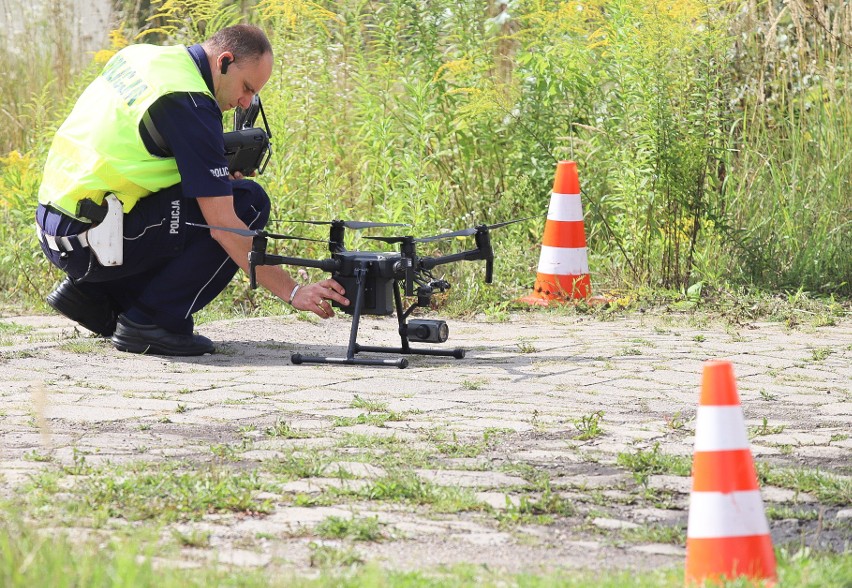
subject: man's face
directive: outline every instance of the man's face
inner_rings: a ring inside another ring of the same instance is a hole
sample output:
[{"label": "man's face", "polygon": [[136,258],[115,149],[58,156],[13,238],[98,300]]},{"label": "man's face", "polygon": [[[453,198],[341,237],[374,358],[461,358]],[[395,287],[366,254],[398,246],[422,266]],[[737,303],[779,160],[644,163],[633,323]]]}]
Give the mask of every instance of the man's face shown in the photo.
[{"label": "man's face", "polygon": [[226,59],[233,60],[233,55],[229,52],[223,52],[217,59],[217,68],[214,72],[214,85],[215,97],[222,111],[225,112],[239,106],[244,109],[248,108],[254,95],[258,93],[271,76],[273,64],[272,54],[268,53],[254,59],[233,61],[227,68],[226,74],[221,73],[222,62]]}]

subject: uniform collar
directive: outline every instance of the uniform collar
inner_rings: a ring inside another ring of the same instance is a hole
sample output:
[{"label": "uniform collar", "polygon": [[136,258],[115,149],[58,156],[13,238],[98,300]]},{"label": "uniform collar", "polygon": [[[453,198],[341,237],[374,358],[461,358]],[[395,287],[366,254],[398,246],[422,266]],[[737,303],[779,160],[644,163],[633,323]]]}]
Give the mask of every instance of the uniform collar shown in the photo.
[{"label": "uniform collar", "polygon": [[214,93],[213,79],[207,55],[201,44],[197,44],[187,48],[188,52],[195,62],[211,94]]}]

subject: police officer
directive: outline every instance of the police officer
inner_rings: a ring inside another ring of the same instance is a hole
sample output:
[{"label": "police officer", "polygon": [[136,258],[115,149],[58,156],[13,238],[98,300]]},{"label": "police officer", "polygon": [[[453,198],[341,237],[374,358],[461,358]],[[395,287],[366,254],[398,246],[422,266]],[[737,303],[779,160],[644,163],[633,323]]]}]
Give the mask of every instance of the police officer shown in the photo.
[{"label": "police officer", "polygon": [[[271,76],[273,64],[272,48],[265,34],[255,26],[237,25],[223,29],[204,42],[190,47],[133,45],[119,51],[81,96],[68,118],[57,131],[46,162],[36,215],[38,239],[49,260],[69,275],[47,298],[51,307],[100,336],[110,337],[116,349],[134,353],[191,356],[215,352],[211,340],[193,332],[193,314],[213,300],[227,285],[239,267],[247,271],[252,238],[225,231],[191,226],[197,224],[242,229],[263,229],[270,215],[270,201],[261,186],[237,173],[230,175],[224,152],[222,113],[239,106],[245,109]],[[343,287],[331,279],[301,286],[279,266],[258,266],[257,281],[287,303],[325,318],[333,316],[330,300],[348,306]]]}]

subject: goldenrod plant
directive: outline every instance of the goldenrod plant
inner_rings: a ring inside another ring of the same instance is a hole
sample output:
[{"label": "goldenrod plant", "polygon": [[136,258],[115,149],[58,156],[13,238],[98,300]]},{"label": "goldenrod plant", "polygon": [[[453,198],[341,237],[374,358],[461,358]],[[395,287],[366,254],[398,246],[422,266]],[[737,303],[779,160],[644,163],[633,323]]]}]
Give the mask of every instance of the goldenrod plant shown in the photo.
[{"label": "goldenrod plant", "polygon": [[[273,209],[292,219],[352,218],[413,223],[416,235],[527,216],[537,219],[506,228],[494,242],[498,261],[494,288],[482,288],[480,268],[458,263],[446,269],[465,310],[513,299],[528,291],[534,278],[556,160],[578,161],[593,287],[597,291],[636,292],[646,288],[707,296],[741,287],[848,296],[852,291],[852,214],[848,199],[852,183],[847,147],[852,111],[848,95],[852,33],[852,6],[843,2],[681,0],[489,0],[382,1],[346,0],[157,0],[143,16],[129,7],[118,12],[123,22],[83,64],[68,58],[67,34],[56,34],[62,22],[37,18],[9,56],[11,72],[0,81],[3,100],[0,177],[18,193],[4,209],[5,242],[35,249],[30,216],[43,158],[53,130],[107,55],[127,42],[192,43],[233,22],[248,21],[266,28],[274,44],[277,68],[262,95],[273,133],[273,159],[260,180],[275,200]],[[57,275],[32,252],[19,251],[0,260],[0,284],[8,296],[37,305]],[[231,296],[253,308],[263,296],[235,280]],[[323,255],[321,245],[299,253]],[[12,151],[31,164],[15,163]]]}]

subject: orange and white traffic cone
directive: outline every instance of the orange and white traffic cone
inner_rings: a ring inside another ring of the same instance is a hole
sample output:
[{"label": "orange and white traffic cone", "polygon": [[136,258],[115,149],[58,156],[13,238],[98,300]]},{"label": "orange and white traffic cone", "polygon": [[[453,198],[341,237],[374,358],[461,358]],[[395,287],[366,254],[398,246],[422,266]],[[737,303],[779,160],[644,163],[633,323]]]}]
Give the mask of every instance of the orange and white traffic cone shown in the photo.
[{"label": "orange and white traffic cone", "polygon": [[770,586],[777,580],[775,556],[747,435],[744,418],[736,388],[732,364],[726,361],[707,361],[704,366],[700,402],[697,412],[693,469],[693,489],[690,497],[685,574],[686,586],[701,585],[705,582],[747,576],[754,580],[765,580]]},{"label": "orange and white traffic cone", "polygon": [[519,299],[519,302],[536,305],[546,306],[553,301],[562,302],[573,299],[586,298],[590,295],[591,290],[583,215],[576,163],[572,161],[559,161],[557,167],[545,228],[536,281],[532,293]]}]

